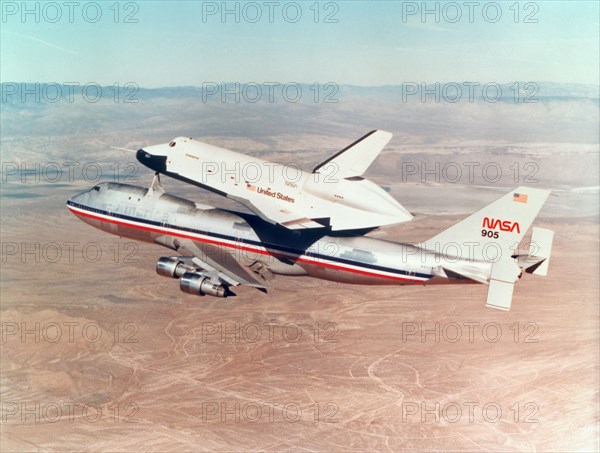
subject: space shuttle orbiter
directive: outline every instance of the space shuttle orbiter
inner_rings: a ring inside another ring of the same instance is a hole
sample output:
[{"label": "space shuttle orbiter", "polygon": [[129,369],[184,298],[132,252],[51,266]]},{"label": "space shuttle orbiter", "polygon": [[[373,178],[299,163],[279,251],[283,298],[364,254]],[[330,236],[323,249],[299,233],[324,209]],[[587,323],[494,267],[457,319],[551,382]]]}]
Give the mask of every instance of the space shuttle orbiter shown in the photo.
[{"label": "space shuttle orbiter", "polygon": [[289,229],[330,227],[332,231],[366,229],[412,220],[412,215],[381,187],[362,176],[391,138],[393,134],[375,129],[319,165],[311,172],[302,171],[298,166],[288,166],[245,155],[185,137],[179,137],[168,143],[145,147],[137,151],[137,159],[144,165],[159,173],[196,185],[239,202],[247,207],[266,221],[279,224]]}]

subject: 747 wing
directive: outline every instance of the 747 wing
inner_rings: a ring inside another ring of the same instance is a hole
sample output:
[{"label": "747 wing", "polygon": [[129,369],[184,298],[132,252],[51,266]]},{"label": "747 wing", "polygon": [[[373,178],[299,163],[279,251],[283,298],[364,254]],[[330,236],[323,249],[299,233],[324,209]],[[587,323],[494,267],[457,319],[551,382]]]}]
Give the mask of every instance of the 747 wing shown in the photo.
[{"label": "747 wing", "polygon": [[[182,289],[186,292],[200,293],[205,292],[210,294],[210,284],[217,292],[219,287],[228,295],[235,295],[227,288],[242,285],[254,287],[265,293],[273,274],[258,262],[248,266],[239,261],[232,252],[222,247],[198,242],[188,239],[183,239],[161,236],[155,242],[175,250],[183,256],[177,257],[161,258],[162,266],[156,267],[159,274],[182,279],[181,283]],[[184,287],[191,286],[188,292]]]}]

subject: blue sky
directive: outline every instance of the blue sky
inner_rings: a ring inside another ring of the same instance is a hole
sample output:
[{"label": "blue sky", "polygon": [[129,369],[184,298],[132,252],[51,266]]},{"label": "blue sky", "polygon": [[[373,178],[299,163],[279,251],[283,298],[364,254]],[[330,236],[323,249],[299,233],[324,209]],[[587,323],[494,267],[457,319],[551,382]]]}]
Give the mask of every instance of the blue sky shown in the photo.
[{"label": "blue sky", "polygon": [[[429,2],[427,8],[440,14],[421,15],[421,2],[371,2],[351,1],[329,2],[273,2],[273,22],[269,21],[269,5],[265,2],[225,2],[229,9],[239,8],[238,23],[235,14],[221,15],[221,2],[120,2],[116,18],[114,2],[98,2],[99,11],[94,5],[83,8],[93,2],[76,2],[71,23],[68,8],[64,3],[30,2],[26,5],[32,12],[23,16],[22,3],[2,1],[0,81],[100,83],[107,85],[130,82],[146,87],[201,85],[205,82],[330,82],[368,86],[421,82],[473,81],[506,83],[521,81],[599,84],[599,2],[499,2],[501,17],[493,23],[499,8],[482,1],[472,11],[472,23],[465,3]],[[259,9],[262,17],[254,24],[245,19],[254,20]],[[127,14],[138,23],[124,23]],[[324,23],[327,14],[338,22]],[[297,22],[291,22],[298,11],[302,14]],[[98,10],[102,16],[93,23]],[[320,11],[315,24],[315,9]],[[525,22],[526,17],[537,22]]]}]

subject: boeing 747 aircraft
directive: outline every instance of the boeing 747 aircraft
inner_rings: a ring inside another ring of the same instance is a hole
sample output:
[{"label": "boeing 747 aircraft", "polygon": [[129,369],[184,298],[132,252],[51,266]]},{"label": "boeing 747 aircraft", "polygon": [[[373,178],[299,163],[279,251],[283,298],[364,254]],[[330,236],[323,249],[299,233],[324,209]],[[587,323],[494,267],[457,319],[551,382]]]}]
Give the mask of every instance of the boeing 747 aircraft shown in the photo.
[{"label": "boeing 747 aircraft", "polygon": [[186,293],[222,297],[235,295],[231,288],[241,285],[252,286],[266,293],[275,275],[308,276],[331,281],[367,285],[489,284],[487,307],[510,310],[514,285],[524,272],[546,276],[553,237],[552,231],[534,227],[528,255],[517,255],[517,248],[548,196],[550,191],[525,187],[518,187],[460,222],[421,244],[398,243],[365,236],[352,231],[335,231],[331,228],[290,229],[283,225],[266,220],[261,216],[208,206],[165,193],[157,173],[151,187],[147,188],[117,183],[102,183],[69,199],[67,203],[69,210],[83,221],[107,233],[164,246],[177,254],[161,257],[155,265],[158,275],[179,279],[181,290]]}]

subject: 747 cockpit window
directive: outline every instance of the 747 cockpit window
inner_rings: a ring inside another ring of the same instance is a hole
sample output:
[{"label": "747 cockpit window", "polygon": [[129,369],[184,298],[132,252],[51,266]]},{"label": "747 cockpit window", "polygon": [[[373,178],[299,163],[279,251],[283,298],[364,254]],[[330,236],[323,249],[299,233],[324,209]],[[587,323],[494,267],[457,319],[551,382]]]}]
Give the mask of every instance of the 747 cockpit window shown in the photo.
[{"label": "747 cockpit window", "polygon": [[98,185],[94,187],[93,186],[93,190],[98,191],[100,191],[100,187]]},{"label": "747 cockpit window", "polygon": [[170,147],[174,147],[176,144],[176,142],[175,141],[171,141],[168,146]]}]

